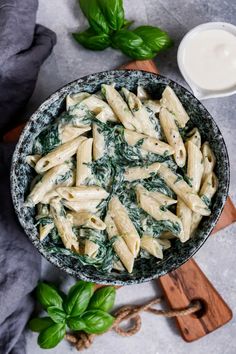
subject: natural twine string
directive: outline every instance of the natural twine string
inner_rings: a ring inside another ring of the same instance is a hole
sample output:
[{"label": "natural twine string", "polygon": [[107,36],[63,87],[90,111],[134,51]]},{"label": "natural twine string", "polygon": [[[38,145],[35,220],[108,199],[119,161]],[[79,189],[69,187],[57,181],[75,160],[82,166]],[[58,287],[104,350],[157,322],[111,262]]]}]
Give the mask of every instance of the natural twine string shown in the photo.
[{"label": "natural twine string", "polygon": [[[140,314],[143,310],[154,314],[160,316],[169,317],[184,316],[195,313],[201,309],[201,302],[197,301],[191,304],[187,307],[183,309],[177,310],[162,310],[151,307],[161,302],[162,298],[159,297],[144,304],[140,306],[131,305],[122,307],[114,314],[115,320],[112,327],[110,328],[120,335],[126,337],[131,336],[135,334],[140,330],[141,326],[141,319]],[[65,338],[79,351],[89,348],[92,344],[96,335],[94,334],[88,334],[80,331],[72,334],[70,333],[66,334]],[[121,321],[127,321],[131,321],[131,326],[127,329],[120,327]]]}]

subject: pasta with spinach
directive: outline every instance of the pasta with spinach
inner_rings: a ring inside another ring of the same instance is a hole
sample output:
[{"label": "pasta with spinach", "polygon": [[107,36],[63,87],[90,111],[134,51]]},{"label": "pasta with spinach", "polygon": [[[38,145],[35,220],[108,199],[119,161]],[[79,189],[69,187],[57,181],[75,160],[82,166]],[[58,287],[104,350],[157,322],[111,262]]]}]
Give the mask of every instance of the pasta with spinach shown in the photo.
[{"label": "pasta with spinach", "polygon": [[62,254],[74,258],[83,265],[95,267],[102,272],[133,272],[136,262],[141,258],[155,257],[157,262],[165,257],[166,250],[170,248],[172,242],[186,242],[192,237],[202,218],[211,214],[212,199],[217,189],[218,183],[217,178],[213,171],[215,166],[214,154],[207,141],[202,144],[201,133],[190,125],[191,120],[172,88],[167,85],[160,100],[154,99],[141,87],[137,87],[137,95],[123,87],[119,92],[114,85],[102,84],[100,93],[91,94],[83,92],[68,95],[66,99],[66,110],[48,127],[41,132],[34,142],[32,154],[24,160],[39,174],[35,179],[25,203],[27,207],[36,208],[36,224],[38,228],[40,242],[44,243],[50,253]]}]

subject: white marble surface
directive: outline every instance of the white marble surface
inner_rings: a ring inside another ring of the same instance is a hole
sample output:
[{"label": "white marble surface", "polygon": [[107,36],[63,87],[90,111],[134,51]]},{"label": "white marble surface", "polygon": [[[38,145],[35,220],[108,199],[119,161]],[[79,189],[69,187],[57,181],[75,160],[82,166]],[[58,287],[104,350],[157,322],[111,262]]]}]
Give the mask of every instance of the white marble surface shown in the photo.
[{"label": "white marble surface", "polygon": [[[36,89],[28,107],[28,115],[50,94],[64,84],[84,75],[95,72],[112,69],[129,60],[120,53],[111,49],[98,53],[85,50],[72,40],[70,33],[78,28],[82,29],[86,25],[86,21],[81,14],[76,0],[39,0],[38,22],[49,27],[57,33],[58,41],[53,53],[43,66],[40,73]],[[236,319],[214,332],[198,341],[188,344],[181,339],[174,321],[146,314],[142,315],[143,322],[141,331],[133,337],[123,338],[111,332],[96,339],[95,344],[85,353],[92,354],[160,354],[204,354],[236,354]],[[187,86],[183,81],[178,70],[176,60],[176,49],[181,38],[193,26],[209,21],[226,21],[236,24],[236,0],[223,1],[219,0],[176,0],[125,0],[126,17],[135,20],[138,25],[147,23],[167,29],[177,45],[167,53],[157,56],[156,61],[161,73]],[[236,264],[235,260],[236,234],[236,225],[232,225],[208,240],[195,257],[201,267],[235,313],[236,309]],[[236,95],[231,97],[214,100],[208,100],[204,103],[217,122],[225,138],[229,153],[231,164],[231,178],[230,195],[236,203],[236,156],[235,152],[236,122]],[[119,290],[117,294],[117,305],[142,302],[150,299],[161,293],[156,281],[140,285],[125,287]],[[42,264],[42,278],[55,281],[65,287],[74,281],[44,260]],[[27,354],[38,354],[44,352],[37,346],[35,334],[27,333]],[[62,354],[77,352],[64,341],[57,348],[47,351],[52,354]]]}]

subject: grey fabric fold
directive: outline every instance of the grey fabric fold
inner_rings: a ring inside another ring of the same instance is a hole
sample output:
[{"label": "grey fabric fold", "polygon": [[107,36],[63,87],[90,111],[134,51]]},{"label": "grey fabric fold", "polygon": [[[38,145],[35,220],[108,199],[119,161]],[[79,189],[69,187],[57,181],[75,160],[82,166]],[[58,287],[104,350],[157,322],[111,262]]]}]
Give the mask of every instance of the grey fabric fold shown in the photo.
[{"label": "grey fabric fold", "polygon": [[55,33],[41,25],[35,25],[36,11],[38,3],[37,0],[1,0],[0,3],[0,133],[2,134],[8,129],[16,124],[19,118],[18,114],[24,109],[26,104],[33,92],[37,78],[39,69],[44,60],[47,58],[56,42],[56,37]]},{"label": "grey fabric fold", "polygon": [[[11,158],[14,147],[12,144],[0,143],[0,150],[0,277],[0,354],[25,354],[25,346],[24,329],[32,311],[34,303],[31,293],[37,284],[40,274],[40,255],[25,235],[15,215],[10,193],[10,170]],[[40,25],[35,25],[36,12],[38,4],[37,0],[0,0],[0,136],[9,127],[17,123],[19,118],[18,113],[24,108],[34,89],[40,67],[44,60],[49,56],[56,41],[56,36],[54,32]]]}]

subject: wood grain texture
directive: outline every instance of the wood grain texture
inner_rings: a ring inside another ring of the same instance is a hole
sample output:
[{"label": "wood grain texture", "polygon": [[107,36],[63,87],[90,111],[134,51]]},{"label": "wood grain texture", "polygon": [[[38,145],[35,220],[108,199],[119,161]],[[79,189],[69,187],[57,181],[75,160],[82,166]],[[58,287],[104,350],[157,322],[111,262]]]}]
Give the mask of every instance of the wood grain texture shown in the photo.
[{"label": "wood grain texture", "polygon": [[[200,338],[213,331],[228,322],[232,317],[232,313],[230,309],[222,298],[207,278],[193,259],[191,259],[178,269],[158,279],[171,309],[182,309],[189,305],[194,300],[201,300],[204,304],[206,310],[199,314],[199,317],[192,315],[176,318],[176,320],[182,336],[186,341],[190,342]],[[228,198],[221,216],[213,232],[216,232],[236,221],[236,209],[229,197]],[[159,72],[153,61],[134,61],[122,66],[121,69],[142,70],[157,73]],[[12,130],[5,135],[4,141],[9,142],[17,141],[24,125],[21,125]]]},{"label": "wood grain texture", "polygon": [[160,278],[160,282],[167,301],[170,307],[175,310],[186,308],[193,300],[200,300],[203,306],[203,310],[198,314],[175,317],[183,339],[189,342],[191,342],[204,336],[222,326],[232,319],[232,312],[228,306],[207,278],[193,259],[191,259],[176,270]]},{"label": "wood grain texture", "polygon": [[144,60],[142,61],[133,61],[128,63],[121,66],[120,69],[141,70],[142,70],[158,74],[159,72],[155,64],[152,60]]}]

